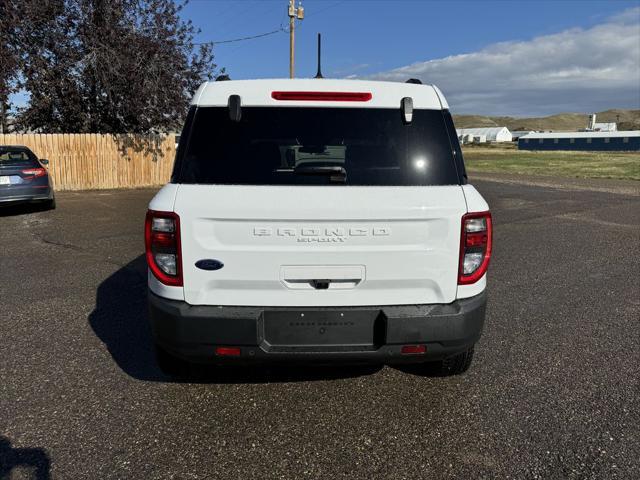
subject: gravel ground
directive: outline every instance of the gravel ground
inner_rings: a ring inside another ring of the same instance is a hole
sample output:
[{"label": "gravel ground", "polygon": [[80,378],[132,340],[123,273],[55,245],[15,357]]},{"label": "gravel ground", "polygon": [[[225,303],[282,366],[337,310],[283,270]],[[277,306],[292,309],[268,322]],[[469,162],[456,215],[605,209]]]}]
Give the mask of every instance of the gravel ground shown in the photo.
[{"label": "gravel ground", "polygon": [[640,286],[639,282],[640,212],[637,197],[615,183],[591,181],[581,188],[557,182],[540,187],[533,178],[522,183],[495,181],[485,175],[475,183],[491,205],[495,224],[495,255],[491,266],[487,323],[472,366],[465,375],[451,378],[424,378],[396,368],[247,370],[202,383],[172,383],[157,370],[153,360],[146,314],[142,222],[152,190],[58,193],[58,210],[46,212],[23,208],[0,211],[0,478],[140,478],[159,479],[308,478],[391,479],[414,478],[551,478],[640,479],[640,348]]}]

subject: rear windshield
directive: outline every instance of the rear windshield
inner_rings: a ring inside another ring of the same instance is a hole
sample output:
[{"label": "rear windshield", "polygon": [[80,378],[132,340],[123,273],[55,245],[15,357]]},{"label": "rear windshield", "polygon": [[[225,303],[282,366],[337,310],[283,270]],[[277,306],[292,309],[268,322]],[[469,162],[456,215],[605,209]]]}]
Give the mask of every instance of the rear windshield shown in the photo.
[{"label": "rear windshield", "polygon": [[178,183],[271,185],[448,185],[460,183],[452,146],[447,133],[443,112],[436,110],[414,110],[410,125],[404,125],[400,109],[267,107],[243,107],[240,122],[231,121],[227,107],[200,107],[190,113],[182,135],[172,181]]},{"label": "rear windshield", "polygon": [[4,148],[0,146],[0,167],[18,167],[27,166],[29,167],[38,165],[32,153],[24,149],[12,148]]}]

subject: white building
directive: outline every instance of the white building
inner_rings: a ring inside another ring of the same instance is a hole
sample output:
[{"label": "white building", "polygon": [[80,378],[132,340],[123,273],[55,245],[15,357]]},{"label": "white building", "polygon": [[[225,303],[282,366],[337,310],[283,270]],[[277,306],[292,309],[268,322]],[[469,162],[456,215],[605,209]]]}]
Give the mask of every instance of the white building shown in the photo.
[{"label": "white building", "polygon": [[617,124],[614,122],[606,123],[602,123],[596,122],[593,129],[594,131],[609,132],[617,131]]},{"label": "white building", "polygon": [[589,115],[589,122],[586,131],[591,131],[612,132],[617,131],[617,124],[614,122],[606,123],[602,123],[596,122],[597,115],[594,113]]},{"label": "white building", "polygon": [[460,134],[459,133],[458,138],[461,144],[464,144],[473,143],[474,137],[473,135],[469,134]]},{"label": "white building", "polygon": [[511,132],[505,127],[489,127],[487,128],[469,128],[457,129],[457,133],[458,137],[466,135],[473,135],[474,137],[481,136],[485,136],[487,142],[512,142],[512,137]]}]

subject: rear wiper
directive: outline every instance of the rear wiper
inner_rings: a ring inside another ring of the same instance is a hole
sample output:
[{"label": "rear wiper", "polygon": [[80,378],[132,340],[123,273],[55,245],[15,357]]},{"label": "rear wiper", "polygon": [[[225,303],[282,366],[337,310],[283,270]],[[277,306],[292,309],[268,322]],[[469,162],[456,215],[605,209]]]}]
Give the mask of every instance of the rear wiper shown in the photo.
[{"label": "rear wiper", "polygon": [[339,181],[346,182],[347,173],[344,167],[340,166],[311,166],[299,165],[293,169],[293,173],[301,175],[326,175],[330,176],[330,181]]}]

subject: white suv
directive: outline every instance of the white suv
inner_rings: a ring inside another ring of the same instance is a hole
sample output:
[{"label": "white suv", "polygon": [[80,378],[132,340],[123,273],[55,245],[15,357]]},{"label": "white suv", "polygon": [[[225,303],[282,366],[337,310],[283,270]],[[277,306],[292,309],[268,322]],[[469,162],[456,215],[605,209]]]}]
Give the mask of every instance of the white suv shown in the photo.
[{"label": "white suv", "polygon": [[416,82],[398,83],[347,80],[297,79],[279,80],[223,81],[203,84],[196,93],[181,136],[171,181],[150,202],[145,229],[150,315],[159,365],[168,374],[181,375],[190,363],[235,364],[256,362],[421,363],[442,375],[461,373],[468,368],[485,319],[486,273],[491,253],[492,225],[488,205],[474,187],[468,185],[462,155],[446,100],[437,87]]}]

